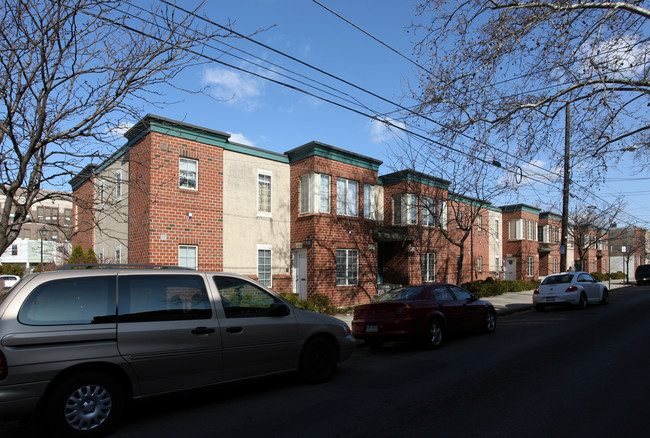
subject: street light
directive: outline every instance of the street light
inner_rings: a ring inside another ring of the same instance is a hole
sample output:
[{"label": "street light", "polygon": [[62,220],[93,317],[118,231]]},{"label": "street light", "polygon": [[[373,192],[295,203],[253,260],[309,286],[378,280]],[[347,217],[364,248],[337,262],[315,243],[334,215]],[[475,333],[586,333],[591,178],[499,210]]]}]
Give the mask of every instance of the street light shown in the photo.
[{"label": "street light", "polygon": [[43,244],[44,236],[47,231],[47,229],[44,225],[39,231],[41,243],[41,271],[45,270],[44,269],[44,263]]}]

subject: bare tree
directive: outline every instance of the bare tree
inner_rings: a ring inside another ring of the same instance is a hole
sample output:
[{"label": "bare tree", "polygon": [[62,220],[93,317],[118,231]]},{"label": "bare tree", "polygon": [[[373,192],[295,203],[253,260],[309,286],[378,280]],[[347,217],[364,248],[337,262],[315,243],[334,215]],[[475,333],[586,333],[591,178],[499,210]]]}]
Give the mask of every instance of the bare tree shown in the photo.
[{"label": "bare tree", "polygon": [[[509,183],[500,170],[500,164],[493,159],[491,151],[477,147],[472,154],[463,153],[455,147],[447,148],[436,142],[417,144],[410,139],[397,136],[392,155],[392,166],[409,169],[447,182],[446,190],[431,190],[415,181],[411,184],[410,191],[415,194],[420,210],[429,218],[435,222],[435,229],[425,225],[419,228],[418,237],[424,241],[438,240],[432,237],[432,233],[450,243],[457,252],[457,259],[452,261],[453,255],[448,253],[448,263],[453,262],[455,266],[455,279],[458,284],[466,280],[464,262],[467,248],[472,249],[471,241],[477,228],[479,218],[487,220],[486,212],[494,200],[504,201],[509,195]],[[480,227],[490,233],[499,232],[486,223]],[[468,279],[473,279],[474,269]],[[423,223],[428,219],[422,218]]]},{"label": "bare tree", "polygon": [[471,153],[480,148],[490,148],[498,159],[511,168],[521,160],[527,161],[540,156],[552,163],[547,169],[561,168],[564,158],[561,152],[565,127],[563,111],[569,104],[572,109],[572,156],[574,163],[572,179],[576,183],[583,177],[590,187],[603,170],[615,164],[620,151],[638,148],[637,155],[640,163],[647,163],[650,125],[647,109],[650,93],[648,26],[650,11],[639,2],[588,2],[564,0],[537,1],[473,0],[459,2],[452,0],[422,0],[418,7],[421,23],[413,27],[417,40],[415,51],[421,68],[418,84],[411,84],[411,97],[416,98],[418,119],[422,124],[424,116],[431,136],[449,147],[468,137],[480,140],[466,149]]},{"label": "bare tree", "polygon": [[621,210],[617,209],[600,210],[592,206],[588,207],[583,207],[576,210],[570,216],[569,233],[574,244],[574,248],[577,253],[577,259],[581,264],[581,270],[588,271],[590,267],[583,265],[588,258],[590,251],[607,247],[609,229]]},{"label": "bare tree", "polygon": [[23,224],[30,219],[30,210],[34,204],[53,195],[40,189],[60,187],[89,163],[110,155],[115,150],[111,143],[119,138],[116,132],[126,126],[126,121],[140,119],[144,104],[164,105],[165,96],[160,87],[164,83],[175,87],[175,80],[182,70],[202,61],[199,54],[210,38],[228,36],[228,32],[195,28],[196,17],[155,2],[146,10],[120,0],[3,0],[0,15],[0,67],[0,189],[6,198],[0,218],[0,254],[17,238]]}]

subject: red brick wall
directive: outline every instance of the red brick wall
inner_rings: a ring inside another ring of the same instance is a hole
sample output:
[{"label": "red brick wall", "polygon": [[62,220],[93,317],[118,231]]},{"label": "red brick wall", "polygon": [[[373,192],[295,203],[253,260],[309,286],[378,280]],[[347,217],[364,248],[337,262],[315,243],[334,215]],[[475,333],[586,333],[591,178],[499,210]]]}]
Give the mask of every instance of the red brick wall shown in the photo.
[{"label": "red brick wall", "polygon": [[[532,220],[539,225],[539,215],[528,211],[520,210],[512,212],[503,212],[503,256],[504,260],[510,257],[516,258],[517,269],[516,278],[522,280],[537,279],[539,276],[539,242],[535,240],[528,240],[527,232],[528,230],[528,220]],[[524,238],[519,240],[510,240],[509,235],[510,219],[526,219],[524,230]],[[534,265],[534,269],[533,276],[528,276],[528,257],[533,257]],[[536,226],[534,232],[536,237],[538,232]]]},{"label": "red brick wall", "polygon": [[[337,306],[346,306],[369,301],[376,293],[377,277],[377,260],[376,245],[372,238],[372,233],[376,228],[376,223],[363,219],[363,183],[377,185],[377,175],[376,171],[317,156],[313,156],[291,164],[291,245],[293,250],[306,241],[308,235],[314,242],[308,252],[308,296],[315,294],[325,295]],[[299,214],[299,198],[300,176],[309,173],[317,173],[330,175],[330,214]],[[354,286],[336,286],[336,249],[357,249],[359,256],[359,284]],[[337,177],[359,182],[358,217],[338,216],[336,212],[336,193]]]},{"label": "red brick wall", "polygon": [[94,178],[90,177],[82,184],[73,191],[73,207],[74,211],[73,215],[74,219],[75,232],[71,239],[72,246],[80,245],[86,252],[89,248],[94,248],[94,199],[95,195]]},{"label": "red brick wall", "polygon": [[[223,270],[223,149],[210,145],[152,132],[145,137],[131,152],[131,178],[136,181],[138,188],[130,191],[130,222],[129,231],[131,245],[129,249],[130,262],[174,265],[178,265],[179,245],[196,245],[198,249],[199,270]],[[179,157],[198,160],[198,190],[179,189]]]}]

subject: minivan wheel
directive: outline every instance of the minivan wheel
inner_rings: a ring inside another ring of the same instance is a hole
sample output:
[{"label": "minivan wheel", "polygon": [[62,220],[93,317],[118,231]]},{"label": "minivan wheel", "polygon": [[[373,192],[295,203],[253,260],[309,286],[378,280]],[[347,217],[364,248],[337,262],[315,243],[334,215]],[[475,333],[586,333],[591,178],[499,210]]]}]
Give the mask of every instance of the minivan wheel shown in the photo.
[{"label": "minivan wheel", "polygon": [[338,360],[337,353],[337,347],[333,342],[325,338],[314,338],[306,343],[302,352],[298,371],[301,378],[305,383],[316,384],[323,383],[331,379],[336,370]]},{"label": "minivan wheel", "polygon": [[55,387],[45,406],[49,426],[55,434],[65,436],[90,437],[97,437],[105,435],[113,429],[124,411],[125,399],[123,389],[118,381],[110,375],[97,372],[84,372],[66,379]]}]

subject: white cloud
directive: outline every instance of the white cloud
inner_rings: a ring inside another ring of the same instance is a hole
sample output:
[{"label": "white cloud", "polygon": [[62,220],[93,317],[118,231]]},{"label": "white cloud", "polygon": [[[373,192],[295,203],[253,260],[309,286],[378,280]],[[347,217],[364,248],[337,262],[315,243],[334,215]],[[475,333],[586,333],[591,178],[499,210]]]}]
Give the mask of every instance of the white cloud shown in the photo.
[{"label": "white cloud", "polygon": [[251,146],[255,146],[253,142],[247,138],[241,133],[228,133],[232,136],[229,139],[229,141],[246,145]]},{"label": "white cloud", "polygon": [[243,73],[231,70],[219,68],[211,68],[204,71],[202,80],[204,84],[208,85],[212,90],[213,96],[230,104],[242,105],[246,107],[250,110],[254,109],[259,103],[258,99],[263,93],[263,84],[261,80]]},{"label": "white cloud", "polygon": [[641,43],[637,37],[633,36],[625,36],[618,38],[609,40],[590,47],[586,44],[582,51],[587,59],[584,66],[585,72],[589,73],[596,71],[606,75],[612,75],[623,78],[633,78],[644,73],[650,54],[650,48],[646,43]]},{"label": "white cloud", "polygon": [[116,137],[123,137],[126,132],[134,126],[134,124],[132,123],[124,122],[126,123],[121,123],[113,127],[108,129],[108,133],[113,136]]},{"label": "white cloud", "polygon": [[374,143],[383,143],[388,141],[396,135],[400,135],[402,131],[396,127],[406,128],[405,124],[388,117],[381,120],[374,119],[370,121],[370,125],[371,141]]}]

